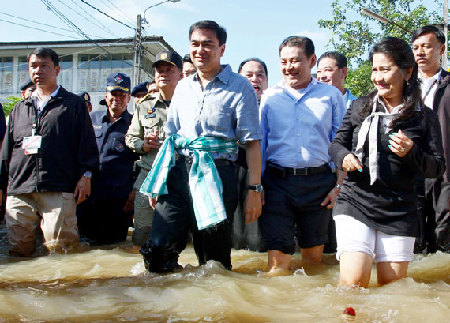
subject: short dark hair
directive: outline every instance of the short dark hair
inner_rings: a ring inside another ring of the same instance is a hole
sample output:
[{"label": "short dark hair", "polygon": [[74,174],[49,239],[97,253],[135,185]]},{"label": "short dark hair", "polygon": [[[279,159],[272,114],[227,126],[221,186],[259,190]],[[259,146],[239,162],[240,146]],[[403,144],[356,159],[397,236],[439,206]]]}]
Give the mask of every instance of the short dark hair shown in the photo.
[{"label": "short dark hair", "polygon": [[227,34],[226,29],[218,24],[214,21],[208,20],[203,20],[205,21],[200,21],[195,23],[190,27],[189,32],[189,39],[190,39],[193,32],[197,29],[208,29],[214,31],[219,42],[220,46],[226,43],[227,38]]},{"label": "short dark hair", "polygon": [[58,66],[59,64],[59,57],[57,53],[52,49],[47,47],[39,47],[35,49],[30,53],[29,53],[27,57],[27,59],[28,63],[32,55],[34,55],[45,58],[50,57],[55,66]]},{"label": "short dark hair", "polygon": [[240,73],[244,65],[248,62],[249,62],[253,61],[258,63],[261,64],[265,72],[267,78],[268,76],[268,70],[266,65],[262,60],[252,57],[254,58],[249,58],[241,62],[238,68],[238,73]]},{"label": "short dark hair", "polygon": [[331,58],[335,60],[336,61],[336,65],[341,69],[345,67],[347,67],[347,59],[345,55],[339,52],[335,51],[327,51],[321,55],[317,62],[317,66],[322,58]]},{"label": "short dark hair", "polygon": [[289,36],[283,40],[279,47],[279,55],[284,47],[298,47],[302,48],[308,58],[312,56],[315,52],[315,48],[313,42],[310,38],[302,36]]},{"label": "short dark hair", "polygon": [[191,59],[190,54],[186,54],[183,58],[182,61],[185,62],[193,63]]},{"label": "short dark hair", "polygon": [[413,43],[416,39],[424,34],[430,33],[434,34],[438,41],[443,44],[445,43],[445,37],[443,32],[437,27],[433,25],[425,25],[427,26],[420,27],[414,30],[412,34],[412,41]]}]

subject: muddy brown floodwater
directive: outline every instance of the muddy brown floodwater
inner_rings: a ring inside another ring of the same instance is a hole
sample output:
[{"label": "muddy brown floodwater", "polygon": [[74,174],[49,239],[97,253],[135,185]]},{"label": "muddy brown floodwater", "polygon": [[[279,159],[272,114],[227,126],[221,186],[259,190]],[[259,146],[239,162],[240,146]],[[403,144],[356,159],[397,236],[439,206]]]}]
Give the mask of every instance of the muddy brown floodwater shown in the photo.
[{"label": "muddy brown floodwater", "polygon": [[408,278],[382,287],[376,286],[376,273],[372,272],[372,280],[369,289],[345,289],[336,287],[339,267],[331,255],[325,258],[326,264],[305,270],[301,268],[301,258],[297,255],[293,264],[298,268],[291,276],[267,278],[262,275],[267,265],[266,254],[246,251],[233,251],[232,256],[233,271],[224,270],[219,264],[212,262],[199,267],[192,247],[188,247],[181,255],[180,262],[186,268],[179,272],[163,275],[146,273],[140,254],[129,252],[130,244],[112,246],[107,249],[89,249],[83,252],[65,255],[55,254],[21,260],[7,256],[7,249],[4,226],[0,230],[0,322],[109,322],[113,321],[164,322],[343,322],[342,311],[350,305],[356,312],[355,322],[449,322],[450,312],[450,255],[440,253],[427,256],[418,255],[410,265]]}]

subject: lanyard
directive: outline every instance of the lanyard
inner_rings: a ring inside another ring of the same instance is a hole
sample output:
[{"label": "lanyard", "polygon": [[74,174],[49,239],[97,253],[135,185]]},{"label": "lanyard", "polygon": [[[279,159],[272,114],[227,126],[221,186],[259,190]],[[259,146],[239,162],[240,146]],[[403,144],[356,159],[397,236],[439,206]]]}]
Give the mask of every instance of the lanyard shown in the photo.
[{"label": "lanyard", "polygon": [[437,81],[435,78],[431,85],[428,89],[424,96],[423,97],[422,99],[425,103],[425,101],[427,97],[431,91],[433,87],[434,87],[437,82]]}]

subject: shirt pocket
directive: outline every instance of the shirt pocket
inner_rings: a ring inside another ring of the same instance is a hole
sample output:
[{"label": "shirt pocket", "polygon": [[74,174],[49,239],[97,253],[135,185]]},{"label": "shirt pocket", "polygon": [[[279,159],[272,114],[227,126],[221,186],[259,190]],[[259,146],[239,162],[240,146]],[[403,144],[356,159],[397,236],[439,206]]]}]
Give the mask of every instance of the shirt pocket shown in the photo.
[{"label": "shirt pocket", "polygon": [[226,107],[225,103],[219,102],[212,102],[206,111],[204,111],[203,119],[207,126],[208,127],[214,130],[223,132],[231,127],[231,109]]}]

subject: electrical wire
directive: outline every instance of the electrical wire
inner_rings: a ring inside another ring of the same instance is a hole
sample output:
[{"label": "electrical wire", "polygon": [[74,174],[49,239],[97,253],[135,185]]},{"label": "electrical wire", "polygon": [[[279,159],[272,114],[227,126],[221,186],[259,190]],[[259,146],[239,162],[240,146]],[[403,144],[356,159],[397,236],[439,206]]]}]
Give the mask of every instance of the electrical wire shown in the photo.
[{"label": "electrical wire", "polygon": [[[93,24],[101,29],[107,33],[112,34],[117,37],[118,36],[112,32],[114,31],[112,31],[104,25],[99,22],[95,21],[99,19],[97,19],[88,12],[73,0],[70,0],[72,3],[84,12],[84,14],[77,11],[72,8],[67,4],[64,2],[60,0],[57,1],[61,3],[61,4],[65,6],[74,12],[87,21]],[[87,16],[91,17],[94,20],[89,19]]]},{"label": "electrical wire", "polygon": [[16,16],[3,12],[0,11],[0,15],[1,14],[14,18],[29,22],[31,22],[53,28],[58,29],[65,31],[73,32],[74,31],[66,28],[63,28],[59,27],[44,23],[35,21],[30,19],[26,19],[21,17]]},{"label": "electrical wire", "polygon": [[49,0],[41,0],[41,2],[45,4],[48,10],[52,12],[60,19],[67,24],[79,34],[81,35],[92,43],[97,47],[104,51],[107,54],[111,54],[105,49],[101,46],[96,43],[86,34],[68,18],[54,7]]},{"label": "electrical wire", "polygon": [[2,21],[11,24],[16,25],[27,28],[43,32],[48,33],[54,34],[60,36],[66,37],[74,39],[79,39],[79,38],[69,35],[65,35],[60,33],[49,31],[34,27],[29,26],[19,23],[14,22],[7,20],[1,19],[0,17],[0,21]]},{"label": "electrical wire", "polygon": [[109,0],[101,0],[107,7],[108,5],[108,3],[113,7],[115,8],[114,12],[116,12],[120,15],[132,25],[136,24],[135,23],[135,21],[131,18],[126,15],[125,12],[124,12],[120,9],[112,2]]},{"label": "electrical wire", "polygon": [[[97,10],[97,11],[106,16],[114,21],[127,27],[133,30],[135,30],[136,29],[132,27],[127,24],[124,23],[111,16],[97,8],[92,5],[86,1],[84,0],[79,0],[84,3],[93,9]],[[42,0],[40,1],[44,1],[46,0]]]}]

